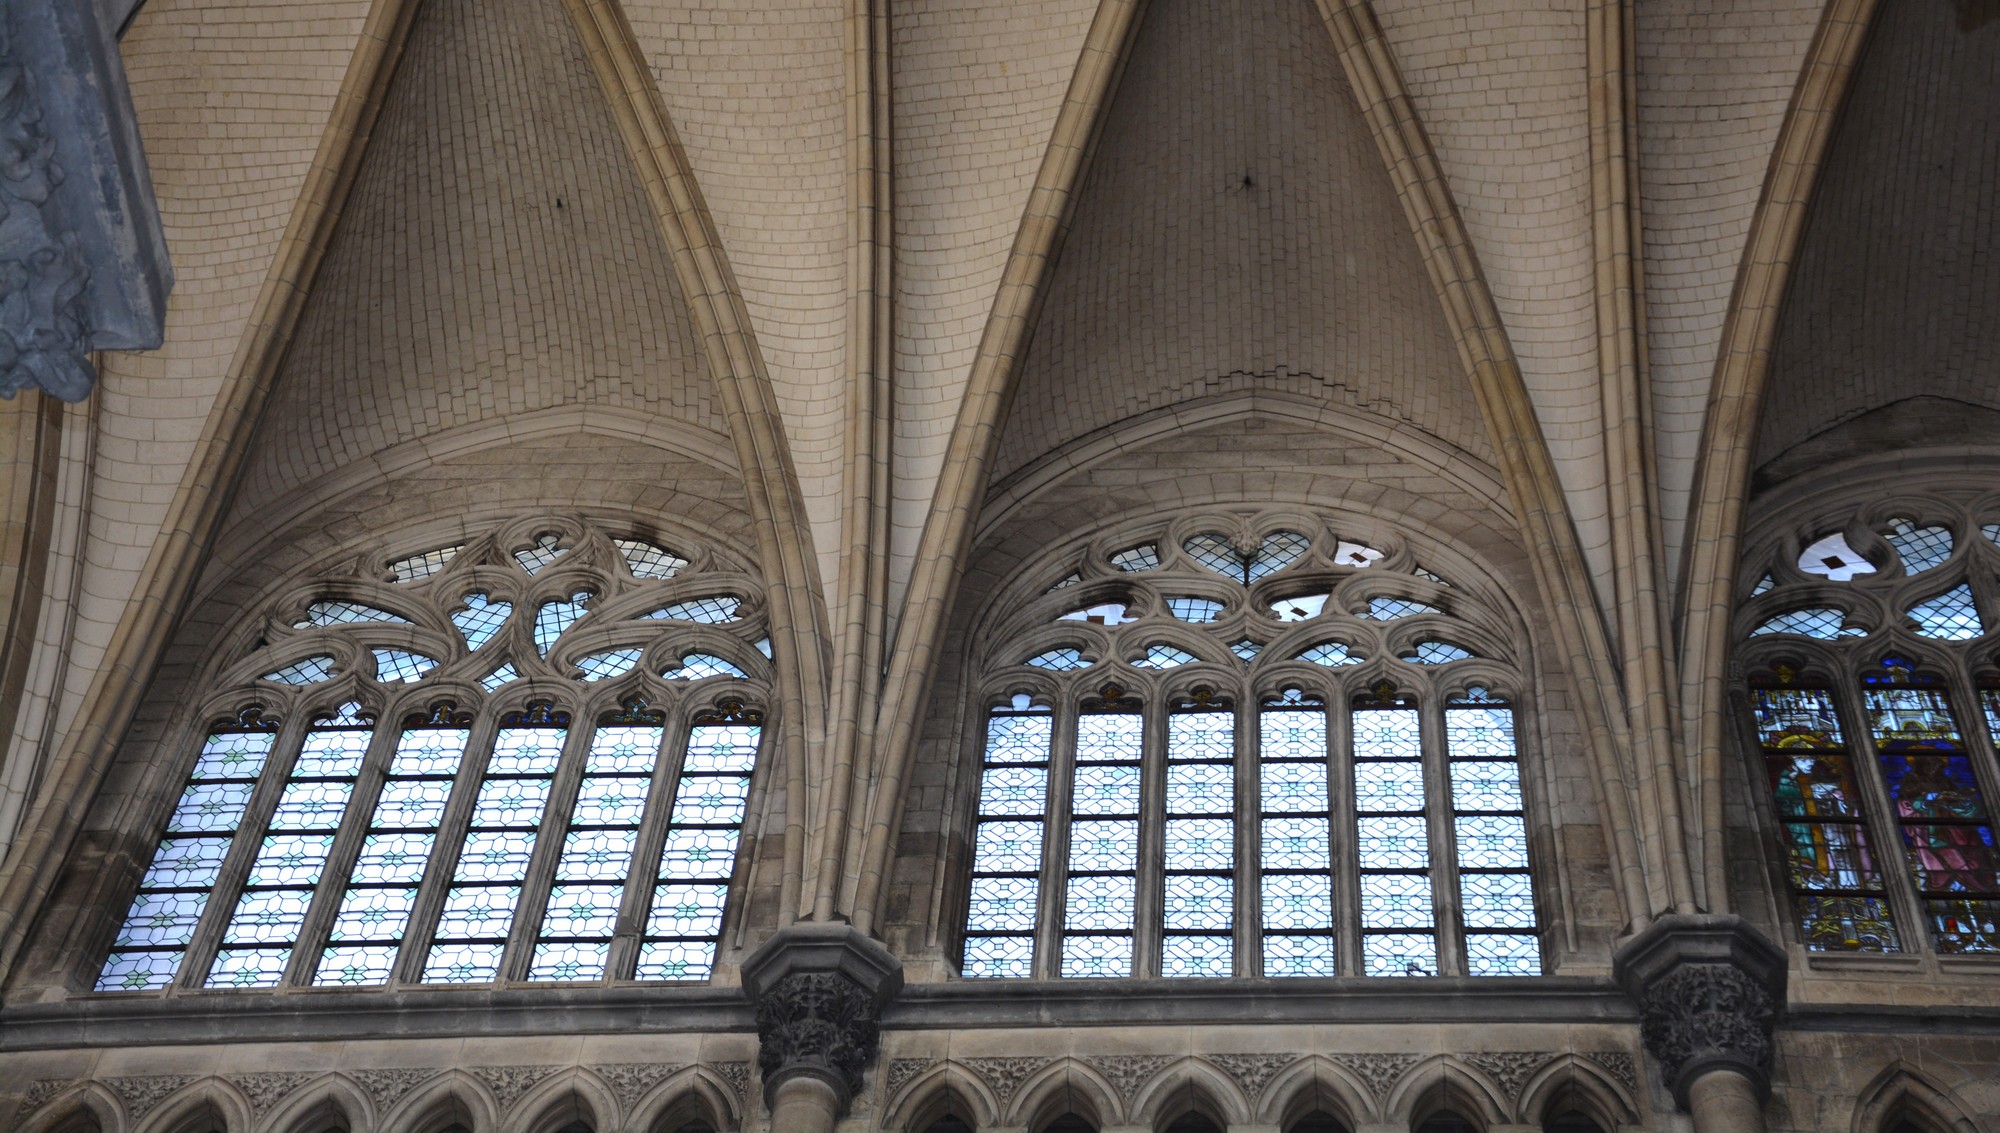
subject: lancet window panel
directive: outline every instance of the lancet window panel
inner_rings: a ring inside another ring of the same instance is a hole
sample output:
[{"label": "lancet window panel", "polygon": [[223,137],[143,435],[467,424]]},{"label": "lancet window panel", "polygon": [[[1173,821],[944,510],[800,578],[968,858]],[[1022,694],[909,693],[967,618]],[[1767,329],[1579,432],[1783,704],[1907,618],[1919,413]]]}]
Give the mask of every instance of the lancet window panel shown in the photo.
[{"label": "lancet window panel", "polygon": [[[381,556],[377,570],[326,572],[284,592],[219,651],[202,715],[215,720],[184,741],[193,764],[170,790],[176,804],[94,984],[98,991],[708,979],[731,906],[772,679],[760,593],[745,563],[695,538],[601,529],[568,518],[528,519],[452,544]],[[385,651],[425,659],[418,672],[381,663]]]},{"label": "lancet window panel", "polygon": [[1516,722],[1524,692],[1515,630],[1490,588],[1443,563],[1419,566],[1411,543],[1395,533],[1351,534],[1308,516],[1199,516],[1101,538],[1023,578],[984,639],[980,693],[968,733],[977,737],[978,789],[971,806],[961,974],[969,978],[1158,978],[1537,975],[1543,967]]},{"label": "lancet window panel", "polygon": [[2000,861],[1989,804],[2000,787],[2000,673],[1993,671],[1996,617],[2000,612],[2000,545],[1983,536],[2000,510],[1993,500],[1887,501],[1843,512],[1836,507],[1751,540],[1745,571],[1759,580],[1739,611],[1746,744],[1759,755],[1770,823],[1800,942],[1814,951],[2000,953]]}]

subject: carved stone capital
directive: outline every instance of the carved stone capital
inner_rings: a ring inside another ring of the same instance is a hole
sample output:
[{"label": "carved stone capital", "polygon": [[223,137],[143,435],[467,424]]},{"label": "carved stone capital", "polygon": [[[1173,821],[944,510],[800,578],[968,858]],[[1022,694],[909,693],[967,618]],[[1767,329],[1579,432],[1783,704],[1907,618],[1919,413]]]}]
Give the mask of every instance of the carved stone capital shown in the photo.
[{"label": "carved stone capital", "polygon": [[1614,959],[1615,975],[1642,1008],[1642,1038],[1680,1104],[1686,1108],[1691,1084],[1717,1069],[1734,1071],[1748,1077],[1762,1096],[1769,1092],[1774,1027],[1785,1000],[1787,961],[1784,953],[1736,917],[1682,915],[1662,918],[1621,947]]},{"label": "carved stone capital", "polygon": [[843,1111],[861,1087],[863,1074],[879,1053],[878,1021],[882,1010],[902,987],[901,963],[881,945],[845,924],[805,923],[785,928],[753,953],[742,966],[745,991],[755,1002],[760,1043],[759,1058],[767,1105],[785,1081],[802,1076],[818,1079],[833,1089]]}]

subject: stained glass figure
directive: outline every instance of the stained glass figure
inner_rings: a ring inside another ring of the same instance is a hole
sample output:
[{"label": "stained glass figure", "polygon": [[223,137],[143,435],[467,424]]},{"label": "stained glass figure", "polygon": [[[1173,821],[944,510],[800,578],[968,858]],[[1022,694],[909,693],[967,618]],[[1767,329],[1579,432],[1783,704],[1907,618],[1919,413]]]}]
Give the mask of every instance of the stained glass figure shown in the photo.
[{"label": "stained glass figure", "polygon": [[1954,538],[1950,528],[1941,526],[1917,526],[1911,519],[1892,519],[1883,533],[1902,559],[1906,575],[1915,575],[1938,567],[1950,558],[1954,547]]},{"label": "stained glass figure", "polygon": [[712,654],[700,653],[691,653],[683,656],[679,668],[662,671],[662,679],[678,681],[693,681],[719,677],[745,678],[748,674],[732,662]]},{"label": "stained glass figure", "polygon": [[1780,614],[1764,622],[1751,631],[1752,636],[1775,634],[1793,634],[1825,640],[1864,636],[1865,630],[1844,626],[1845,614],[1841,611],[1829,608],[1805,608]]},{"label": "stained glass figure", "polygon": [[702,624],[724,624],[738,620],[741,600],[738,596],[724,594],[677,603],[645,615],[650,619],[687,621]]},{"label": "stained glass figure", "polygon": [[97,991],[148,991],[162,988],[172,981],[204,911],[232,845],[245,807],[277,739],[279,721],[249,710],[238,719],[212,726],[187,780],[95,986]]},{"label": "stained glass figure", "polygon": [[1072,610],[1062,615],[1058,620],[1087,622],[1093,624],[1108,626],[1115,626],[1138,619],[1128,616],[1126,604],[1121,602],[1105,602]]},{"label": "stained glass figure", "polygon": [[1887,904],[1882,876],[1875,862],[1836,708],[1829,690],[1761,685],[1751,688],[1753,718],[1783,834],[1792,893],[1806,947],[1822,951],[1894,951],[1899,945]]},{"label": "stained glass figure", "polygon": [[643,580],[662,580],[672,578],[688,565],[687,559],[666,548],[637,539],[616,538],[611,541],[616,546],[633,576]]},{"label": "stained glass figure", "polygon": [[1993,930],[2000,913],[2000,865],[1992,825],[1946,690],[1909,675],[1906,663],[1892,657],[1886,680],[1864,685],[1863,695],[1869,726],[1903,840],[1908,865],[1931,922],[1933,941],[1941,953],[1986,953],[2000,951],[2000,935]]},{"label": "stained glass figure", "polygon": [[1177,647],[1162,643],[1156,643],[1148,646],[1145,654],[1131,662],[1134,667],[1145,669],[1167,669],[1197,662],[1199,658]]},{"label": "stained glass figure", "polygon": [[1805,548],[1796,564],[1803,573],[1825,577],[1832,581],[1843,582],[1862,575],[1875,573],[1876,567],[1849,545],[1842,533],[1836,532],[1822,537]]},{"label": "stained glass figure", "polygon": [[589,746],[528,973],[530,980],[593,981],[605,978],[635,846],[665,732],[664,716],[635,703],[622,712],[601,719]]},{"label": "stained glass figure", "polygon": [[512,602],[491,600],[484,592],[470,592],[465,595],[463,608],[452,613],[452,621],[464,637],[469,650],[476,651],[488,644],[500,631],[513,610]]},{"label": "stained glass figure", "polygon": [[462,549],[462,545],[454,545],[424,552],[390,563],[388,569],[390,582],[405,583],[427,580],[440,572]]},{"label": "stained glass figure", "polygon": [[409,650],[379,648],[372,650],[376,663],[376,676],[379,681],[397,683],[413,683],[420,680],[438,665],[436,659]]},{"label": "stained glass figure", "polygon": [[325,655],[313,655],[272,672],[264,674],[260,679],[288,685],[301,686],[329,680],[334,675],[336,662],[333,657]]},{"label": "stained glass figure", "polygon": [[1118,551],[1110,556],[1111,565],[1122,571],[1131,572],[1140,572],[1158,568],[1161,562],[1156,544],[1145,543]]},{"label": "stained glass figure", "polygon": [[1034,974],[1034,932],[1037,927],[1048,785],[1053,737],[1053,717],[1049,709],[1021,698],[1013,704],[994,708],[988,713],[974,846],[962,974],[968,977],[1028,978]]},{"label": "stained glass figure", "polygon": [[543,602],[536,611],[533,635],[537,651],[545,658],[562,634],[582,619],[593,596],[588,592],[577,592],[566,600],[554,600]]},{"label": "stained glass figure", "polygon": [[1358,828],[1363,974],[1374,976],[1431,976],[1439,972],[1431,882],[1431,865],[1418,710],[1398,704],[1379,706],[1371,702],[1357,705],[1352,714],[1355,800]]},{"label": "stained glass figure", "polygon": [[1441,665],[1463,660],[1472,659],[1475,655],[1470,651],[1462,647],[1451,643],[1439,641],[1423,641],[1415,644],[1411,653],[1401,659],[1420,665]]},{"label": "stained glass figure", "polygon": [[1325,703],[1295,690],[1263,703],[1258,713],[1259,787],[1263,975],[1277,977],[1337,975],[1327,721]]},{"label": "stained glass figure", "polygon": [[570,721],[569,714],[541,706],[504,717],[486,766],[421,977],[426,983],[487,983],[499,978],[500,965]]},{"label": "stained glass figure", "polygon": [[1908,615],[1916,624],[1916,632],[1922,637],[1955,641],[1970,640],[1983,635],[1984,629],[1969,584],[1962,584],[1935,598],[1912,607]]},{"label": "stained glass figure", "polygon": [[304,619],[293,624],[295,629],[315,628],[366,623],[388,623],[409,624],[409,618],[359,602],[346,600],[327,599],[315,602],[307,608]]},{"label": "stained glass figure", "polygon": [[283,980],[372,737],[374,721],[350,703],[333,715],[316,721],[306,733],[231,916],[222,933],[220,948],[207,976],[206,986],[240,988],[273,987]]},{"label": "stained glass figure", "polygon": [[543,533],[530,546],[514,551],[514,558],[528,574],[533,575],[544,569],[570,550],[555,533]]},{"label": "stained glass figure", "polygon": [[1059,647],[1036,655],[1027,659],[1024,664],[1029,666],[1062,672],[1073,671],[1088,667],[1091,663],[1083,657],[1080,651],[1072,647]]},{"label": "stained glass figure", "polygon": [[1167,977],[1225,977],[1234,973],[1234,827],[1235,712],[1228,706],[1203,698],[1176,706],[1168,715],[1164,802],[1164,918],[1160,972]]},{"label": "stained glass figure", "polygon": [[711,973],[725,913],[729,881],[734,871],[762,727],[752,716],[733,717],[698,717],[690,731],[672,802],[664,845],[644,922],[636,973],[639,980],[706,980]]},{"label": "stained glass figure", "polygon": [[1136,900],[1143,717],[1138,708],[1120,704],[1099,704],[1079,714],[1070,809],[1070,846],[1066,879],[1060,973],[1070,977],[1111,977],[1132,975]]},{"label": "stained glass figure", "polygon": [[312,982],[324,986],[382,985],[391,979],[421,882],[436,845],[440,826],[470,737],[469,718],[455,716],[446,705],[428,716],[414,716],[404,723],[329,932]]},{"label": "stained glass figure", "polygon": [[1447,703],[1444,714],[1447,760],[1459,878],[1459,905],[1465,939],[1467,974],[1477,976],[1529,976],[1541,974],[1538,923],[1528,857],[1525,809],[1512,706],[1480,689],[1472,689],[1464,698]]}]

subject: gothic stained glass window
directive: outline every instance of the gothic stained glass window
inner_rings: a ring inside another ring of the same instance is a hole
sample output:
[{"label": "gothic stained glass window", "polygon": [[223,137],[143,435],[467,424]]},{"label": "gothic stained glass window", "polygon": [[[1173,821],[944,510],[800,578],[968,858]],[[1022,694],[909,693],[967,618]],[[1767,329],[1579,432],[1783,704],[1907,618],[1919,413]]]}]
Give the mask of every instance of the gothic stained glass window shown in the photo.
[{"label": "gothic stained glass window", "polygon": [[1266,702],[1259,711],[1261,884],[1264,975],[1271,976],[1337,976],[1332,851],[1332,822],[1326,709],[1322,701],[1295,691]]},{"label": "gothic stained glass window", "polygon": [[1164,817],[1164,887],[1161,974],[1168,977],[1233,975],[1235,832],[1234,798],[1235,714],[1230,707],[1203,697],[1176,707],[1167,717]]},{"label": "gothic stained glass window", "polygon": [[1781,687],[1765,683],[1751,689],[1754,721],[1783,835],[1787,871],[1806,946],[1815,950],[1895,950],[1898,936],[1887,906],[1882,875],[1874,859],[1851,762],[1831,693],[1826,689]]},{"label": "gothic stained glass window", "polygon": [[1464,932],[1468,975],[1539,975],[1541,970],[1525,811],[1512,707],[1477,687],[1462,698],[1447,703],[1444,713],[1449,782],[1458,870],[1459,903]]},{"label": "gothic stained glass window", "polygon": [[[760,603],[699,576],[726,570],[733,586],[756,573],[749,563],[715,547],[684,558],[642,539],[616,538],[566,517],[563,536],[537,537],[527,549],[503,527],[443,551],[389,563],[386,578],[350,554],[325,575],[295,582],[283,594],[341,595],[254,611],[262,637],[239,657],[215,657],[222,679],[276,709],[211,728],[97,985],[102,990],[157,990],[173,985],[242,988],[488,983],[498,980],[706,979],[711,969],[757,752],[757,714],[736,701],[769,694],[769,627]],[[483,699],[526,682],[575,689],[576,704],[500,705]],[[379,725],[354,704],[325,716],[324,682],[352,681],[358,702],[396,704],[395,722]],[[631,612],[620,625],[583,624],[585,598]],[[438,677],[477,701],[463,709],[422,690]],[[560,560],[564,584],[551,598],[528,578]],[[518,640],[507,633],[511,613],[523,605],[535,615]],[[643,721],[603,717],[644,700],[655,705]],[[312,720],[294,731],[277,726],[285,714]],[[573,711],[594,724],[570,729]]]},{"label": "gothic stained glass window", "polygon": [[[1448,593],[1400,541],[1391,552],[1285,526],[1252,539],[1196,520],[1141,543],[1135,533],[1079,551],[1064,567],[1089,596],[1064,598],[1044,586],[1055,565],[1025,574],[1018,589],[1035,616],[1008,622],[1034,637],[994,635],[985,665],[982,749],[960,972],[967,977],[1056,978],[1154,977],[1533,976],[1543,969],[1513,702],[1440,684],[1473,665],[1505,670],[1517,664],[1490,615],[1476,633],[1465,614],[1482,609],[1476,589]],[[1371,598],[1348,580],[1375,582],[1386,562],[1407,596]],[[1132,556],[1115,548],[1151,549],[1143,571],[1119,569]],[[1049,631],[1074,624],[1087,641],[1066,645]],[[1425,617],[1420,641],[1402,619]],[[1252,588],[1268,577],[1284,598]]]},{"label": "gothic stained glass window", "polygon": [[1077,717],[1074,767],[1071,788],[1068,855],[1062,921],[1061,974],[1065,976],[1108,977],[1132,975],[1136,918],[1144,716],[1135,704],[1112,702],[1095,705]]},{"label": "gothic stained glass window", "polygon": [[1033,974],[1034,934],[1038,921],[1046,809],[1053,740],[1053,715],[1047,707],[1032,705],[1024,695],[1013,705],[992,709],[987,718],[977,823],[974,829],[972,873],[962,971],[968,976],[1027,977]]},{"label": "gothic stained glass window", "polygon": [[315,984],[356,986],[385,984],[391,977],[471,733],[468,720],[441,709],[432,715],[411,717],[399,736],[328,934],[314,978]]},{"label": "gothic stained glass window", "polygon": [[2000,857],[1996,857],[1993,827],[1947,691],[1910,673],[1907,662],[1892,656],[1879,673],[1871,674],[1863,689],[1864,708],[1912,878],[1923,904],[1936,948],[1949,953],[2000,952]]},{"label": "gothic stained glass window", "polygon": [[1352,713],[1354,794],[1358,831],[1358,854],[1364,974],[1376,976],[1418,976],[1438,973],[1438,955],[1419,715],[1416,707],[1377,695],[1363,698]]},{"label": "gothic stained glass window", "polygon": [[501,961],[526,878],[551,787],[568,733],[569,715],[544,706],[509,715],[502,720],[477,793],[424,969],[424,983],[486,983],[499,978]]},{"label": "gothic stained glass window", "polygon": [[709,977],[720,938],[730,878],[733,872],[747,809],[750,784],[762,732],[760,719],[754,714],[736,711],[697,718],[691,730],[669,813],[669,821],[641,940],[637,970],[639,980],[695,980]]},{"label": "gothic stained glass window", "polygon": [[350,704],[331,716],[315,721],[304,737],[226,927],[206,980],[209,987],[272,987],[284,976],[345,811],[373,733],[373,720]]},{"label": "gothic stained glass window", "polygon": [[212,727],[188,778],[95,987],[101,991],[157,990],[166,986],[173,978],[221,872],[252,791],[273,748],[280,721],[253,713]]},{"label": "gothic stained glass window", "polygon": [[590,741],[528,975],[531,980],[601,980],[607,972],[611,944],[665,728],[663,715],[635,707],[600,720]]}]

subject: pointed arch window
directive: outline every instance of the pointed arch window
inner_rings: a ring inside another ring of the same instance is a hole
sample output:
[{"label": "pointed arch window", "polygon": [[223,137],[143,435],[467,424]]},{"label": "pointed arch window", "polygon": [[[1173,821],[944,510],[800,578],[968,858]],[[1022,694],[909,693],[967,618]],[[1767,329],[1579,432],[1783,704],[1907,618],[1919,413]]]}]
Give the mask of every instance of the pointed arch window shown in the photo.
[{"label": "pointed arch window", "polygon": [[[572,520],[532,520],[386,563],[380,575],[312,577],[239,634],[241,655],[218,667],[215,702],[253,705],[205,729],[173,812],[95,985],[98,991],[707,979],[720,943],[744,833],[772,675],[752,572],[722,551],[679,538],[672,549],[638,533],[608,533]],[[424,659],[420,671],[381,662],[385,652]]]},{"label": "pointed arch window", "polygon": [[1784,531],[1763,540],[1750,559],[1768,568],[1740,610],[1747,738],[1762,760],[1767,803],[1801,944],[1816,952],[2000,953],[2000,857],[1990,805],[2000,784],[1993,741],[2000,736],[2000,678],[1992,669],[1995,618],[2000,616],[2000,545],[1979,535],[1993,522],[1976,509],[1932,504],[1860,512],[1842,530]]},{"label": "pointed arch window", "polygon": [[1521,681],[1505,623],[1479,592],[1417,567],[1400,538],[1382,550],[1314,523],[1201,516],[1093,546],[1053,565],[991,637],[978,733],[983,736],[960,973],[975,978],[1537,975],[1543,968],[1515,721]]}]

